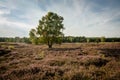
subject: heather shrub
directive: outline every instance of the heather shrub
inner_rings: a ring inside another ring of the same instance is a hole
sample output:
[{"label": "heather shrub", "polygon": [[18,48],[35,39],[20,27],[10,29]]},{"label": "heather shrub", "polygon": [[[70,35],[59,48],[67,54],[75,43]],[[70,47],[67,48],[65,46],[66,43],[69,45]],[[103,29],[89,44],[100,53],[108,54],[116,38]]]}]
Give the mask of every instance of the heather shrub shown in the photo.
[{"label": "heather shrub", "polygon": [[91,65],[95,65],[95,66],[99,67],[103,66],[107,64],[107,62],[110,62],[106,59],[102,58],[93,58],[95,59],[90,59],[84,62],[83,65],[87,66]]},{"label": "heather shrub", "polygon": [[8,45],[8,49],[12,50],[16,48],[15,47],[10,45],[9,47]]},{"label": "heather shrub", "polygon": [[49,65],[52,66],[62,66],[66,63],[65,62],[64,60],[53,60],[49,62]]},{"label": "heather shrub", "polygon": [[64,74],[64,75],[62,80],[91,80],[91,76],[89,75],[90,74],[83,71],[75,70],[71,70],[67,72]]},{"label": "heather shrub", "polygon": [[41,51],[36,55],[35,60],[40,60],[44,58],[45,56],[45,52],[43,51]]}]

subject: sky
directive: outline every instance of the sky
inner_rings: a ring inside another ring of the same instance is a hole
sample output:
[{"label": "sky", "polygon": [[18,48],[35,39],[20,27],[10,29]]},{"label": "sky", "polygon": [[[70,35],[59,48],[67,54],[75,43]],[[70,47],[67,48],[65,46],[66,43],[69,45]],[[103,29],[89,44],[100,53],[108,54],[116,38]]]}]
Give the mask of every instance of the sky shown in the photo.
[{"label": "sky", "polygon": [[29,32],[32,28],[36,28],[38,24],[38,22],[42,17],[43,16],[47,14],[47,12],[52,12],[56,13],[64,18],[63,25],[64,23],[65,30],[63,31],[66,36],[78,36],[95,37],[99,37],[103,36],[108,37],[120,37],[120,0],[0,0],[0,37],[17,37],[15,36],[23,37],[27,37],[29,36]]}]

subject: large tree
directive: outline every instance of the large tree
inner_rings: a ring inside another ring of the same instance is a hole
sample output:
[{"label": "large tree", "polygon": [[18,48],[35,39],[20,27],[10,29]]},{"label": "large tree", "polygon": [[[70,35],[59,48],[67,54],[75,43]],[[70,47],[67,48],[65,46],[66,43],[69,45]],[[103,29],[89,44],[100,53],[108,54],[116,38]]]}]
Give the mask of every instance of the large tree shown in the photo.
[{"label": "large tree", "polygon": [[52,48],[52,45],[55,43],[61,43],[63,35],[64,35],[62,31],[63,31],[64,28],[62,23],[63,21],[63,17],[60,16],[55,13],[51,12],[48,12],[47,15],[43,16],[41,20],[39,20],[39,24],[37,28],[36,27],[36,31],[32,30],[34,31],[30,30],[33,31],[30,33],[34,32],[32,33],[37,34],[33,36],[40,37],[38,38],[40,42],[47,44],[49,48]]}]

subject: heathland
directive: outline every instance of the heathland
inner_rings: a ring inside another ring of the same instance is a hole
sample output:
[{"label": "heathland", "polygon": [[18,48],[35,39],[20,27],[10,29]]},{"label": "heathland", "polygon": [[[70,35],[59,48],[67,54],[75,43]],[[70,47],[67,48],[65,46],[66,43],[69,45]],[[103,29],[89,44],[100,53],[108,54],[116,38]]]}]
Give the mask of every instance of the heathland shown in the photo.
[{"label": "heathland", "polygon": [[54,47],[50,49],[45,45],[37,45],[21,43],[17,43],[1,42],[0,45],[0,80],[119,80],[120,78],[120,43],[118,42],[114,42],[108,43],[110,42],[94,43],[64,43],[60,45],[56,44],[52,46]]}]

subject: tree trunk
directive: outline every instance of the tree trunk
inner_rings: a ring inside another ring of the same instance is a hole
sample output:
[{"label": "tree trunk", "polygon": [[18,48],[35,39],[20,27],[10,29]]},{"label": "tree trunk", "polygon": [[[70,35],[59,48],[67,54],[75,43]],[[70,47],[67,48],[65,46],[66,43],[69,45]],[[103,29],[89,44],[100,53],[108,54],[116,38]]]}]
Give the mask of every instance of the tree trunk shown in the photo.
[{"label": "tree trunk", "polygon": [[52,43],[49,39],[48,41],[48,47],[51,48],[52,48]]},{"label": "tree trunk", "polygon": [[48,45],[49,48],[52,48],[52,45]]}]

